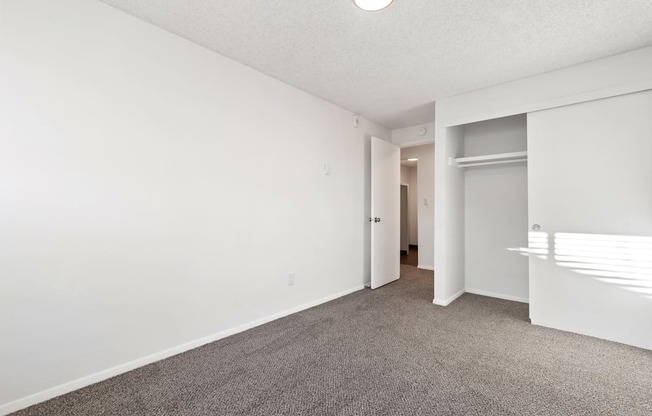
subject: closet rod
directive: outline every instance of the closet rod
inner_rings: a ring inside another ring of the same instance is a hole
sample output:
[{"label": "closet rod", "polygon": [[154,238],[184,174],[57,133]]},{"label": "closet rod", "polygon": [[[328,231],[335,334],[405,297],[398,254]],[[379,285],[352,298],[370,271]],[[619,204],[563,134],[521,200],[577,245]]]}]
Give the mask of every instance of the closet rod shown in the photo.
[{"label": "closet rod", "polygon": [[480,166],[490,165],[505,164],[512,163],[527,162],[527,161],[526,157],[522,159],[515,159],[511,160],[495,161],[483,162],[471,163],[460,165],[457,167],[462,168]]},{"label": "closet rod", "polygon": [[477,156],[463,157],[452,159],[449,162],[451,165],[454,160],[454,165],[460,168],[464,167],[473,166],[491,165],[495,164],[520,162],[527,161],[527,151],[514,152],[497,154],[493,154]]}]

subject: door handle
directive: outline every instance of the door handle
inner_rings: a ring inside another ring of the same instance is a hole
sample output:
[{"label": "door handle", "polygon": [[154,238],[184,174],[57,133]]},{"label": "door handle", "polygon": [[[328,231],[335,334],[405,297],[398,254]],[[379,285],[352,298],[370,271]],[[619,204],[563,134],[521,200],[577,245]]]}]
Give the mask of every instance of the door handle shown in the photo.
[{"label": "door handle", "polygon": [[375,216],[374,221],[375,223],[379,223],[381,220],[380,218],[376,217]]}]

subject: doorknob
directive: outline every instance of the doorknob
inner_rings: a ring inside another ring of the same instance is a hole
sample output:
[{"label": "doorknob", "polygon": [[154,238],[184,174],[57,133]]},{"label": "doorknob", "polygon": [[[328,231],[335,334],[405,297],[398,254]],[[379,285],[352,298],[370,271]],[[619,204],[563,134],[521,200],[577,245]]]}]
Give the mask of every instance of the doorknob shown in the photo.
[{"label": "doorknob", "polygon": [[376,217],[375,216],[374,221],[375,223],[379,223],[381,220],[380,218]]}]

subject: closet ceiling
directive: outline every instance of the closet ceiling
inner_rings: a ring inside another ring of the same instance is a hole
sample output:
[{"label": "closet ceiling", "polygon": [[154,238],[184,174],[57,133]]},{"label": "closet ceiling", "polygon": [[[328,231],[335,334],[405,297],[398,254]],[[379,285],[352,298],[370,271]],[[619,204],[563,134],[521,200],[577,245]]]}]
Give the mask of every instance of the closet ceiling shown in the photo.
[{"label": "closet ceiling", "polygon": [[488,1],[466,0],[395,0],[393,5],[383,11],[371,13],[358,10],[351,0],[266,0],[101,0],[106,3],[296,87],[311,93],[393,129],[433,121],[433,101],[448,96],[565,67],[646,46],[652,45],[652,2],[648,0],[500,0]]}]

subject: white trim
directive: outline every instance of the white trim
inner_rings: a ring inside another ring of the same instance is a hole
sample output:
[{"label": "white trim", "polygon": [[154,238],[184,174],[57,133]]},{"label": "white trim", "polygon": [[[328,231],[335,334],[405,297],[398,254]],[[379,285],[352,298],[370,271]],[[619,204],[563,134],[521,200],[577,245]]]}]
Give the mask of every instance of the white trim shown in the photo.
[{"label": "white trim", "polygon": [[465,291],[464,289],[463,289],[443,301],[439,300],[436,298],[433,300],[433,304],[441,306],[447,306],[466,292]]},{"label": "white trim", "polygon": [[441,126],[444,127],[452,127],[482,121],[538,111],[565,106],[612,97],[639,92],[652,89],[652,80],[645,80],[622,85],[594,90],[544,101],[529,104],[525,104],[514,107],[492,111],[487,113],[461,117],[444,121]]},{"label": "white trim", "polygon": [[434,267],[431,266],[419,265],[416,267],[419,269],[434,271],[435,270]]},{"label": "white trim", "polygon": [[394,144],[399,146],[401,148],[414,147],[434,143],[434,138],[429,138],[425,139],[412,140],[404,142],[398,144],[394,143]]},{"label": "white trim", "polygon": [[329,296],[324,297],[278,313],[201,338],[119,365],[45,390],[13,401],[0,406],[0,415],[5,415],[96,383],[141,367],[202,346],[207,344],[290,315],[333,300],[360,290],[364,289],[364,285],[360,285]]},{"label": "white trim", "polygon": [[499,293],[480,290],[471,289],[467,288],[465,292],[477,295],[495,298],[518,302],[523,303],[529,303],[529,299],[521,297],[509,295],[501,294]]}]

